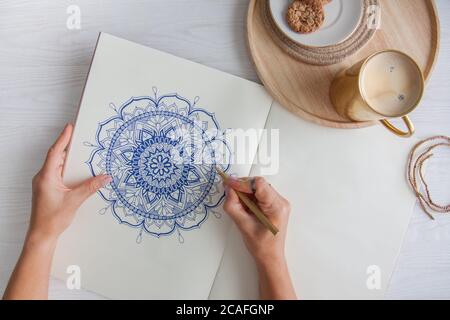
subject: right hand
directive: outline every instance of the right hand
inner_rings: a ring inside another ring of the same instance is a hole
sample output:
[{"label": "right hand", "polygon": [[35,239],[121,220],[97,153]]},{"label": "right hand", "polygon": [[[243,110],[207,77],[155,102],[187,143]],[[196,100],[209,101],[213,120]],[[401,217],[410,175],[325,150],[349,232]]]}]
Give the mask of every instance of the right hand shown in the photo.
[{"label": "right hand", "polygon": [[[264,265],[269,262],[285,260],[285,241],[290,210],[290,203],[278,193],[265,179],[261,177],[238,179],[231,177],[225,183],[227,196],[224,205],[224,209],[236,224],[242,234],[245,243],[249,251],[254,258],[257,264]],[[235,190],[245,193],[250,194],[262,211],[280,231],[274,236],[240,200]],[[253,185],[254,187],[252,191],[252,179],[254,179]]]}]

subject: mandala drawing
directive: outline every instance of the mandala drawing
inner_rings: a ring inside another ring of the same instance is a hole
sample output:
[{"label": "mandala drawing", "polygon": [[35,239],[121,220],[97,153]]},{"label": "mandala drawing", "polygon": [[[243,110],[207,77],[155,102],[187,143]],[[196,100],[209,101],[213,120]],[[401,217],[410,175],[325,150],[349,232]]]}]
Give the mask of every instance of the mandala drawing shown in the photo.
[{"label": "mandala drawing", "polygon": [[158,97],[155,87],[154,96],[134,97],[118,108],[111,104],[115,114],[99,124],[96,135],[96,144],[84,143],[95,148],[87,162],[93,176],[108,174],[113,178],[111,183],[99,191],[100,196],[109,204],[100,213],[110,210],[120,223],[139,229],[137,242],[141,241],[143,232],[159,237],[177,232],[180,240],[184,241],[180,231],[198,228],[207,218],[209,212],[219,215],[214,210],[224,198],[224,193],[220,178],[216,171],[216,166],[226,172],[229,167],[230,153],[214,114],[195,106],[198,101],[198,96],[193,103],[177,94],[169,94]]}]

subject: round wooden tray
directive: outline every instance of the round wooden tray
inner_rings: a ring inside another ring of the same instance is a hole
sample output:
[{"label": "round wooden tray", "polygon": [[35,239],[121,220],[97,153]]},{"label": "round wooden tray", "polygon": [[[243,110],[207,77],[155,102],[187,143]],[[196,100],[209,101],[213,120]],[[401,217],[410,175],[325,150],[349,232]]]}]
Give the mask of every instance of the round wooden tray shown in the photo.
[{"label": "round wooden tray", "polygon": [[340,128],[358,128],[373,125],[377,122],[352,122],[339,116],[334,109],[329,97],[329,88],[336,73],[352,65],[368,56],[373,52],[386,49],[396,49],[404,52],[412,56],[422,68],[425,78],[428,79],[437,58],[439,46],[439,22],[434,0],[412,0],[402,1],[380,0],[382,15],[381,27],[369,43],[354,55],[337,64],[325,66],[316,66],[303,63],[293,58],[279,47],[272,39],[267,26],[263,22],[263,0],[250,0],[247,21],[247,33],[249,50],[259,76],[265,87],[275,100],[292,112],[306,119],[325,126]]}]

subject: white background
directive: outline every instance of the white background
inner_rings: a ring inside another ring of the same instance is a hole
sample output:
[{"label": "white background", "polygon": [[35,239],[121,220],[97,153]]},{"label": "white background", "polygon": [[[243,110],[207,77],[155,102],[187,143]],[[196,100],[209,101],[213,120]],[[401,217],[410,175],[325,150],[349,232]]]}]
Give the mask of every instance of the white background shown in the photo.
[{"label": "white background", "polygon": [[[46,0],[1,0],[0,5],[0,235],[0,292],[2,292],[20,252],[29,219],[32,177],[42,164],[46,151],[66,122],[74,120],[97,36],[98,31],[104,31],[254,81],[259,81],[247,54],[245,31],[245,22],[248,0],[191,0],[153,1],[87,0],[78,1]],[[388,292],[388,298],[450,298],[450,216],[442,216],[433,222],[416,207]],[[428,86],[423,105],[411,115],[417,129],[417,138],[424,138],[438,134],[450,135],[450,1],[436,0],[441,22],[441,47],[439,60]],[[428,176],[437,200],[449,202],[450,178],[450,152],[446,152],[429,165]],[[67,294],[62,283],[52,281],[50,296],[54,298],[93,298],[95,294],[74,291]],[[70,30],[66,28],[67,6],[77,4],[81,10],[81,30]]]}]

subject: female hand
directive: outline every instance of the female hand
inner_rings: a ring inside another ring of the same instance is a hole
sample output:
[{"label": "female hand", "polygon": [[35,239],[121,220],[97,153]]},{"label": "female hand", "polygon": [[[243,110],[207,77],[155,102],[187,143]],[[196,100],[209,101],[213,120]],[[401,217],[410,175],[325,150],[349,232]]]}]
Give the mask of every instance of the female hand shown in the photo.
[{"label": "female hand", "polygon": [[69,188],[64,185],[62,175],[66,155],[66,151],[72,136],[73,128],[72,124],[67,124],[57,140],[48,152],[45,162],[42,168],[33,179],[32,188],[32,208],[30,225],[23,249],[4,294],[4,299],[46,299],[48,295],[48,286],[51,263],[56,245],[56,241],[60,234],[69,226],[73,219],[76,211],[85,200],[99,189],[111,181],[109,176],[99,176],[90,179],[73,188]]},{"label": "female hand", "polygon": [[[241,232],[245,243],[249,251],[254,258],[258,269],[260,288],[260,295],[262,299],[296,299],[295,291],[293,287],[285,257],[285,243],[290,207],[289,202],[283,197],[263,178],[259,177],[248,179],[236,179],[232,177],[226,180],[227,196],[224,205],[224,209],[234,221]],[[267,217],[280,231],[274,236],[240,200],[235,190],[250,194]]]},{"label": "female hand", "polygon": [[55,143],[49,150],[44,164],[42,168],[33,179],[32,188],[33,192],[32,201],[32,210],[29,231],[29,235],[47,239],[56,239],[70,224],[74,217],[76,211],[83,202],[91,195],[111,181],[110,176],[100,176],[92,178],[71,189],[64,185],[62,176],[63,168],[66,156],[66,150],[72,137],[73,127],[71,124],[67,124]]},{"label": "female hand", "polygon": [[[284,259],[284,253],[286,233],[290,209],[290,203],[284,198],[262,177],[257,177],[249,179],[238,179],[231,177],[226,182],[227,197],[224,205],[224,209],[234,221],[243,235],[245,244],[257,263],[263,263],[268,260],[279,259]],[[240,200],[235,190],[252,195],[255,201],[262,211],[279,230],[276,236],[271,233]]]}]

